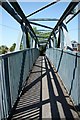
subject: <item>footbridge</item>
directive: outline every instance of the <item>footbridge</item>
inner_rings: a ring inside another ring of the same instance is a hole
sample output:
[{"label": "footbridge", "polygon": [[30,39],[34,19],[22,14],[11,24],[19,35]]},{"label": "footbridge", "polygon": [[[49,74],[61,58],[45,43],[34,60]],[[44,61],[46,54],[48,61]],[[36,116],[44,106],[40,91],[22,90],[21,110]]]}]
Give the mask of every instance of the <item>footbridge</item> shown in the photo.
[{"label": "footbridge", "polygon": [[[65,34],[67,37],[69,30],[68,32],[67,24],[71,21],[78,15],[80,11],[79,7],[80,3],[78,0],[72,0],[65,9],[59,19],[55,18],[30,18],[28,17],[32,16],[49,7],[57,5],[62,1],[58,0],[54,1],[44,6],[28,15],[25,15],[23,10],[20,5],[19,1],[14,0],[13,2],[9,0],[0,0],[0,3],[1,7],[17,21],[17,24],[20,24],[22,32],[22,37],[19,41],[16,47],[16,51],[0,55],[0,119],[3,120],[21,120],[38,119],[40,120],[44,118],[48,119],[57,120],[65,119],[66,120],[79,120],[80,118],[80,54],[79,49],[80,51],[79,44],[78,45],[76,51],[70,46],[66,45],[65,47]],[[49,29],[49,33],[50,33],[47,37],[40,35],[38,31],[37,32],[33,29],[32,25],[40,26],[45,30],[40,30],[44,33],[46,30],[45,29]],[[56,23],[54,27],[52,25],[52,27],[45,25],[40,24],[39,21],[56,21]],[[79,38],[78,43],[80,43],[80,39]],[[25,4],[29,4],[26,1]],[[44,40],[40,40],[41,37]],[[22,49],[19,48],[22,47]],[[34,22],[37,21],[36,23]]]}]

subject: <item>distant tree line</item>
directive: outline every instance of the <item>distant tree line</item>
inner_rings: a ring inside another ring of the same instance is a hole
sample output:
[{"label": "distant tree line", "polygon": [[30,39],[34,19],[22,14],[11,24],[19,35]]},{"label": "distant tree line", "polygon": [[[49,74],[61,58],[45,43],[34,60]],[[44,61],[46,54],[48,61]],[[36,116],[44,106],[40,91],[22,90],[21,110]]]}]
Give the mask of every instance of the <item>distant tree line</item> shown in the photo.
[{"label": "distant tree line", "polygon": [[13,43],[11,47],[9,48],[5,45],[0,46],[0,54],[3,54],[14,51],[16,46],[16,43]]},{"label": "distant tree line", "polygon": [[[47,40],[50,34],[50,32],[48,32],[38,31],[36,27],[33,27],[35,33],[38,38],[38,43],[44,42],[44,40],[46,44],[47,42]],[[5,45],[0,46],[0,54],[4,54],[8,52],[13,52],[14,51],[16,47],[16,43],[13,43],[11,47],[9,48]],[[44,51],[46,48],[46,46],[44,45],[39,47],[40,51]],[[30,46],[30,34],[28,34],[28,43]],[[20,50],[23,49],[22,42],[20,45]],[[57,45],[57,41],[56,39],[56,43]]]}]

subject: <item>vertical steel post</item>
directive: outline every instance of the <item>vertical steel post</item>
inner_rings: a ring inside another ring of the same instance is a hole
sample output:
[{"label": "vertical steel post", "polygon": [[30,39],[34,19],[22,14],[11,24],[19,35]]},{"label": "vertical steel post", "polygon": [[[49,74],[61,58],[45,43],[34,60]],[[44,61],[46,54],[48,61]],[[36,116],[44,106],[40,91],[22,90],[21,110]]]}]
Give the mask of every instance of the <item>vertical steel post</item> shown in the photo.
[{"label": "vertical steel post", "polygon": [[35,48],[37,48],[37,42],[35,40]]},{"label": "vertical steel post", "polygon": [[24,25],[22,23],[21,28],[23,33],[22,38],[22,40],[21,40],[23,44],[21,45],[23,45],[23,49],[27,48],[26,47],[26,29]]},{"label": "vertical steel post", "polygon": [[59,32],[58,43],[58,47],[61,47],[59,48],[64,49],[64,34],[63,29],[60,25]]},{"label": "vertical steel post", "polygon": [[23,42],[23,49],[27,48],[26,47],[26,35],[24,31],[23,33],[22,42],[23,40],[22,44]]},{"label": "vertical steel post", "polygon": [[61,49],[64,49],[64,34],[62,26],[60,29],[60,38],[61,44],[60,45]]},{"label": "vertical steel post", "polygon": [[[80,13],[78,16],[78,44],[79,42],[78,47],[79,52],[80,50],[80,21],[79,23],[80,19]],[[79,3],[78,8],[80,8],[80,4]]]},{"label": "vertical steel post", "polygon": [[30,48],[33,48],[33,40],[31,36],[30,39]]},{"label": "vertical steel post", "polygon": [[35,48],[35,41],[33,39],[33,48]]},{"label": "vertical steel post", "polygon": [[60,48],[60,28],[59,30],[58,41],[57,47]]},{"label": "vertical steel post", "polygon": [[53,34],[54,39],[53,37],[54,41],[54,48],[57,48],[57,38],[55,32]]},{"label": "vertical steel post", "polygon": [[53,39],[51,39],[51,47],[53,47]]},{"label": "vertical steel post", "polygon": [[51,38],[49,41],[49,48],[51,48]]},{"label": "vertical steel post", "polygon": [[5,85],[6,89],[7,98],[8,108],[8,112],[10,112],[11,108],[11,97],[10,88],[9,75],[8,62],[8,58],[4,58],[4,66],[5,78],[5,83],[6,87]]},{"label": "vertical steel post", "polygon": [[30,48],[30,43],[28,33],[26,30],[26,44],[27,48]]}]

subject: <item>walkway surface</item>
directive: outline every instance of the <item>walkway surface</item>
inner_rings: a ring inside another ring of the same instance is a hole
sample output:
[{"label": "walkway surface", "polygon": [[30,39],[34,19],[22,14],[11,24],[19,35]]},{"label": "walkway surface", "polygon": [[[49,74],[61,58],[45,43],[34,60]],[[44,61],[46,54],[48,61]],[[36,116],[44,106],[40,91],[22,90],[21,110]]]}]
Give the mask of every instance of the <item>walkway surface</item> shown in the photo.
[{"label": "walkway surface", "polygon": [[51,65],[51,64],[45,56],[40,56],[37,60],[31,72],[29,79],[27,80],[27,84],[24,89],[23,92],[22,96],[21,96],[13,115],[12,120],[20,120],[39,119],[41,120],[43,118],[52,118],[54,120],[59,120],[63,118],[65,118],[65,120],[74,120],[76,118],[78,120],[79,118],[77,113],[74,107],[70,97],[69,96],[63,84],[55,70],[54,66]]}]

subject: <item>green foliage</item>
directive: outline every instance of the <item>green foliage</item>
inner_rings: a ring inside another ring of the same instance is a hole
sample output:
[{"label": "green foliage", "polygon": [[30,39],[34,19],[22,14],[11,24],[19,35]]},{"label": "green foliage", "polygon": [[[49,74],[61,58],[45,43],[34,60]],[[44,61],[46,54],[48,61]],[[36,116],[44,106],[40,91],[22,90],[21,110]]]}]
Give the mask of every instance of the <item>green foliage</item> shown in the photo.
[{"label": "green foliage", "polygon": [[0,54],[4,54],[10,51],[11,52],[15,50],[16,44],[17,43],[13,43],[11,47],[9,48],[5,45],[0,46]]},{"label": "green foliage", "polygon": [[8,52],[9,48],[7,46],[3,45],[1,46],[0,47],[0,54],[4,54]]},{"label": "green foliage", "polygon": [[48,38],[50,34],[50,32],[42,32],[38,31],[36,27],[33,27],[34,33],[35,31],[36,36],[40,36],[41,37],[37,39],[40,41],[41,41],[45,39],[49,39]]},{"label": "green foliage", "polygon": [[14,51],[16,46],[16,43],[13,43],[9,50],[10,50],[10,52]]},{"label": "green foliage", "polygon": [[20,50],[22,50],[23,49],[22,42],[20,45]]},{"label": "green foliage", "polygon": [[44,54],[46,50],[46,46],[45,45],[41,45],[39,49],[40,51],[40,55],[43,55]]},{"label": "green foliage", "polygon": [[36,35],[37,34],[40,32],[38,32],[36,27],[33,27],[33,29]]}]

